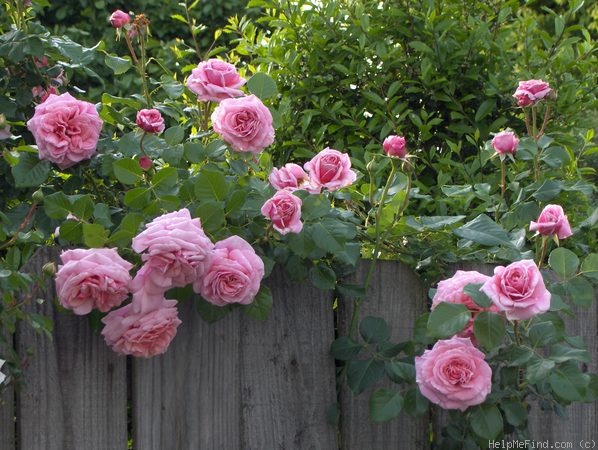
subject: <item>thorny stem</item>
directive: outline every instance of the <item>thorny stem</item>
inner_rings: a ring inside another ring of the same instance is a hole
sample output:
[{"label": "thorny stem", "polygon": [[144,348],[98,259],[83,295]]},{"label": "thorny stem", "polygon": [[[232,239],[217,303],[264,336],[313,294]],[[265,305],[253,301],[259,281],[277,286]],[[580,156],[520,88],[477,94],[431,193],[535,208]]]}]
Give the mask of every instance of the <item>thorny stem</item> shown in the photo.
[{"label": "thorny stem", "polygon": [[140,54],[141,59],[140,63],[138,67],[139,73],[142,79],[142,85],[148,108],[152,108],[152,102],[147,83],[146,68],[146,57],[145,38],[143,32],[140,31],[139,42],[140,42],[141,56]]},{"label": "thorny stem", "polygon": [[545,112],[542,124],[537,136],[538,140],[543,135],[548,122],[550,117],[550,107],[546,106]]},{"label": "thorny stem", "polygon": [[542,244],[540,257],[538,263],[538,269],[541,269],[542,266],[545,258],[547,247],[548,242],[548,238],[544,235],[542,238]]},{"label": "thorny stem", "polygon": [[524,118],[526,129],[528,135],[533,138],[533,135],[531,127],[528,109],[524,108]]},{"label": "thorny stem", "polygon": [[185,0],[184,5],[187,22],[189,29],[194,45],[194,46],[197,56],[201,58],[200,50],[199,45],[196,38],[194,33],[192,24],[189,9],[188,2],[189,1]]},{"label": "thorny stem", "polygon": [[126,31],[124,34],[126,43],[130,53],[133,61],[136,66],[139,67],[139,62],[138,60],[130,38],[128,33]]},{"label": "thorny stem", "polygon": [[495,213],[495,221],[498,221],[498,218],[501,206],[504,201],[506,188],[506,164],[505,160],[504,155],[501,155],[501,195],[499,204],[497,206]]},{"label": "thorny stem", "polygon": [[28,212],[16,231],[12,237],[6,242],[0,246],[0,251],[8,247],[14,243],[18,238],[19,233],[24,229],[25,229],[31,220],[37,208],[37,202],[33,202]]}]

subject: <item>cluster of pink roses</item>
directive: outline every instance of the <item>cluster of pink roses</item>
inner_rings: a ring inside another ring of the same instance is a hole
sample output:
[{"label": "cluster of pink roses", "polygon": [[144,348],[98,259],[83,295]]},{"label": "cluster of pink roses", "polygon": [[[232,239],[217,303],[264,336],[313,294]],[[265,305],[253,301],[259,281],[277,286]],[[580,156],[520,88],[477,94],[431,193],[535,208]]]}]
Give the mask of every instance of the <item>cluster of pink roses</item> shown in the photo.
[{"label": "cluster of pink roses", "polygon": [[187,87],[196,94],[199,101],[219,103],[211,117],[214,129],[235,151],[258,153],[274,142],[274,132],[272,115],[268,109],[256,95],[245,96],[244,92],[239,89],[247,82],[238,73],[234,65],[217,59],[210,59],[201,62],[193,70],[186,83]]},{"label": "cluster of pink roses", "polygon": [[176,307],[176,301],[165,299],[166,290],[192,284],[194,291],[213,304],[220,306],[235,303],[250,304],[258,292],[264,273],[264,263],[247,242],[236,235],[213,244],[205,234],[198,218],[192,219],[187,208],[155,218],[133,240],[132,249],[141,255],[143,265],[132,279],[129,273],[133,265],[120,257],[115,249],[83,249],[67,250],[61,254],[62,263],[56,275],[57,295],[61,305],[77,314],[86,314],[95,308],[104,313],[119,305],[131,294],[131,303],[108,313],[102,320],[105,325],[102,333],[107,343],[117,352],[130,355],[148,357],[165,352],[180,323]]},{"label": "cluster of pink roses", "polygon": [[277,191],[273,197],[266,201],[261,209],[261,213],[271,220],[274,229],[282,234],[291,233],[299,233],[302,229],[301,214],[302,200],[291,192],[298,190],[304,190],[312,194],[319,194],[323,189],[334,191],[352,184],[356,179],[356,173],[352,170],[349,155],[330,148],[325,148],[316,155],[302,167],[291,162],[280,168],[274,168],[269,176],[270,183]]},{"label": "cluster of pink roses", "polygon": [[[508,320],[526,320],[549,310],[551,295],[545,286],[541,273],[533,260],[520,260],[505,267],[501,266],[496,267],[493,276],[487,276],[475,271],[457,271],[453,277],[439,282],[438,287],[433,299],[432,309],[445,302],[465,305],[471,312],[472,317],[463,330],[450,339],[438,341],[431,350],[426,350],[422,356],[415,358],[416,380],[423,395],[431,401],[446,409],[464,409],[484,402],[491,389],[491,369],[484,359],[484,353],[478,349],[473,330],[473,321],[479,312],[486,311],[505,315]],[[480,291],[485,293],[493,302],[488,308],[481,308],[463,291],[468,284],[482,284]]]}]

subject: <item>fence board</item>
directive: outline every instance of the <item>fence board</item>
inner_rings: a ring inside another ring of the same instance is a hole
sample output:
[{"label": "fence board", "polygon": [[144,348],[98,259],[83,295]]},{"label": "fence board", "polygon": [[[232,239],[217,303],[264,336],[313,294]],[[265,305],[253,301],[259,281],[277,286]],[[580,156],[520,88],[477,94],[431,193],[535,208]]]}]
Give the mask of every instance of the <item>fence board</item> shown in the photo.
[{"label": "fence board", "polygon": [[[15,404],[14,391],[11,384],[7,386],[5,386],[0,397],[0,450],[15,450],[15,422],[14,418],[15,410]],[[12,335],[8,338],[9,346],[12,342]]]},{"label": "fence board", "polygon": [[166,355],[148,360],[134,360],[133,365],[133,422],[135,433],[135,448],[140,450],[199,449],[336,449],[335,429],[325,423],[325,409],[335,400],[335,383],[333,361],[327,354],[329,344],[333,338],[333,320],[329,294],[288,281],[278,270],[267,281],[273,291],[274,305],[271,315],[265,322],[257,322],[235,311],[215,324],[207,324],[194,312],[192,302],[183,302],[180,314],[183,322],[175,339]]},{"label": "fence board", "polygon": [[[416,419],[403,414],[398,418],[383,424],[372,423],[369,418],[369,396],[373,389],[368,390],[357,396],[353,395],[344,383],[340,393],[341,417],[341,441],[343,450],[392,450],[422,450],[428,447],[428,427],[426,417]],[[406,266],[395,262],[379,261],[371,282],[367,300],[362,304],[360,318],[370,315],[384,318],[392,328],[393,343],[408,339],[412,336],[414,321],[421,314],[426,311],[426,292],[419,278]],[[339,305],[339,333],[346,334],[349,328],[354,305],[351,300],[342,300]],[[358,272],[351,282],[364,281],[368,268],[368,262],[361,265]]]},{"label": "fence board", "polygon": [[[33,312],[50,315],[54,323],[53,341],[37,334],[28,326],[21,326],[17,331],[16,341],[19,352],[23,355],[28,347],[35,350],[26,368],[25,385],[17,395],[18,433],[19,449],[35,450],[125,449],[127,441],[127,421],[126,408],[127,396],[125,359],[117,356],[107,347],[97,332],[92,331],[87,318],[75,316],[69,312],[62,313],[53,307],[54,291],[53,281],[49,280],[37,297],[47,299],[42,306],[33,302],[28,307]],[[44,248],[26,269],[34,273],[41,273],[41,268],[46,261],[57,261],[57,250]]]}]

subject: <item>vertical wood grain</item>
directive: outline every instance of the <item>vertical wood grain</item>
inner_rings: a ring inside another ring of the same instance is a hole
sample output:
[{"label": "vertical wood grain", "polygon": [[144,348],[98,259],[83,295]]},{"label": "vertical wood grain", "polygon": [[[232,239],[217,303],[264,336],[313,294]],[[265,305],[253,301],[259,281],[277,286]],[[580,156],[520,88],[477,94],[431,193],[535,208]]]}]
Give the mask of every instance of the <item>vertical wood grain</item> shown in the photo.
[{"label": "vertical wood grain", "polygon": [[[15,443],[15,404],[14,391],[12,385],[4,385],[2,392],[0,395],[0,450],[16,450]],[[7,345],[12,345],[13,337],[9,336],[7,339]],[[5,354],[4,352],[0,352],[1,354]]]},{"label": "vertical wood grain", "polygon": [[[125,358],[117,356],[107,347],[98,332],[92,330],[86,317],[78,317],[69,312],[60,312],[54,304],[55,297],[53,280],[49,280],[36,297],[46,300],[40,305],[32,301],[28,307],[29,311],[50,316],[54,325],[52,340],[35,332],[30,326],[21,325],[17,331],[16,341],[18,350],[22,355],[30,348],[34,353],[29,357],[25,373],[25,384],[17,396],[17,437],[20,449],[37,450],[125,449],[127,440],[127,422],[126,407],[127,395]],[[58,260],[58,252],[53,248],[46,248],[39,252],[25,270],[39,275],[44,262]]]},{"label": "vertical wood grain", "polygon": [[[380,384],[356,396],[343,384],[340,394],[342,450],[361,450],[365,449],[388,450],[402,449],[407,450],[422,450],[428,448],[428,427],[426,418],[412,418],[403,413],[397,418],[385,423],[373,423],[369,418],[369,396],[375,388],[385,386],[393,388],[391,382]],[[426,292],[420,280],[410,268],[397,262],[378,261],[367,297],[361,308],[360,315],[361,319],[369,315],[383,318],[391,326],[393,343],[409,339],[412,335],[415,319],[426,310]],[[349,328],[353,309],[352,300],[342,299],[339,305],[339,331],[341,335],[346,335]],[[364,262],[356,275],[356,280],[363,281],[367,273],[369,262]]]}]

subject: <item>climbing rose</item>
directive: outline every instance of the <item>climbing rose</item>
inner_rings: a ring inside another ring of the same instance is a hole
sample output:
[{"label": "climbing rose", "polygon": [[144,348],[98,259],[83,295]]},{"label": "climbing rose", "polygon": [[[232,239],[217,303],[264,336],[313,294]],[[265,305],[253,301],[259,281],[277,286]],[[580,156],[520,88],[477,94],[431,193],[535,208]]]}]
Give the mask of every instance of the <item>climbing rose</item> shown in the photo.
[{"label": "climbing rose", "polygon": [[251,245],[239,236],[232,236],[215,244],[211,257],[209,265],[202,278],[195,282],[193,286],[195,292],[200,293],[203,298],[214,305],[223,306],[233,303],[248,304],[252,302],[259,290],[261,281],[265,272],[264,265],[261,259],[255,252]]},{"label": "climbing rose", "polygon": [[516,152],[519,140],[516,136],[512,131],[507,130],[497,133],[492,140],[492,145],[497,154],[503,155],[508,154],[513,154]]},{"label": "climbing rose", "polygon": [[106,342],[117,353],[139,357],[150,357],[166,352],[170,343],[176,334],[177,328],[181,323],[179,318],[175,300],[167,300],[163,299],[156,308],[148,311],[139,310],[135,301],[121,308],[114,310],[101,320],[105,326],[102,332]]},{"label": "climbing rose", "polygon": [[317,194],[321,192],[321,187],[315,186],[308,175],[301,166],[293,163],[288,163],[279,169],[277,168],[273,168],[268,178],[270,183],[275,189],[280,190],[284,189],[291,190],[305,190],[313,194]]},{"label": "climbing rose", "polygon": [[[151,281],[167,289],[171,287],[181,287],[193,282],[202,274],[209,259],[213,244],[203,231],[199,218],[191,218],[189,210],[182,209],[175,212],[165,214],[156,218],[146,225],[146,229],[133,238],[132,243],[133,250],[142,254],[144,274],[150,274]],[[138,279],[133,284],[134,291],[140,289]]]},{"label": "climbing rose", "polygon": [[32,133],[38,147],[39,159],[46,159],[57,164],[60,169],[65,169],[91,157],[95,152],[103,122],[100,118],[93,104],[75,99],[69,93],[58,95],[50,94],[44,102],[36,106],[34,116],[27,123],[28,128]]},{"label": "climbing rose", "polygon": [[393,157],[404,158],[407,154],[406,143],[406,139],[402,136],[395,135],[391,135],[386,138],[383,143],[383,148],[385,152],[388,156]]},{"label": "climbing rose", "polygon": [[136,124],[143,130],[149,133],[161,133],[165,127],[163,118],[161,114],[158,110],[154,109],[143,109],[138,112],[136,118]]},{"label": "climbing rose", "polygon": [[356,173],[351,170],[350,156],[333,149],[325,148],[304,165],[305,170],[308,172],[313,183],[317,186],[325,188],[332,191],[351,185],[356,179]]},{"label": "climbing rose", "polygon": [[274,129],[272,125],[272,114],[256,95],[251,95],[246,97],[234,98],[222,100],[211,116],[214,130],[236,151],[258,153],[274,142]]},{"label": "climbing rose", "polygon": [[464,288],[469,284],[482,284],[491,278],[476,271],[465,271],[457,270],[452,277],[439,282],[432,303],[431,310],[435,309],[442,302],[465,305],[471,313],[471,317],[464,329],[456,335],[460,337],[471,338],[473,343],[476,344],[473,327],[473,322],[478,313],[482,311],[500,312],[500,309],[494,304],[487,308],[482,307],[476,304],[474,300],[464,292]]},{"label": "climbing rose", "polygon": [[446,409],[458,409],[463,411],[469,407],[483,403],[491,389],[492,370],[484,359],[484,354],[473,345],[469,338],[454,337],[448,340],[439,340],[430,350],[426,350],[423,355],[415,358],[416,381],[422,394],[432,402]]},{"label": "climbing rose", "polygon": [[97,248],[93,249],[75,249],[63,251],[60,257],[63,264],[58,266],[55,280],[58,299],[62,306],[73,311],[76,315],[86,315],[94,308],[102,312],[107,312],[113,307],[118,306],[126,299],[129,293],[131,278],[129,272],[133,265],[120,257],[116,249]]},{"label": "climbing rose", "polygon": [[520,260],[512,263],[505,267],[499,266],[494,269],[494,275],[479,289],[486,294],[500,310],[505,311],[506,317],[510,320],[526,320],[538,314],[545,312],[550,308],[551,294],[546,288],[540,271],[533,260]]},{"label": "climbing rose", "polygon": [[563,239],[572,235],[572,231],[567,217],[564,213],[563,208],[559,205],[547,205],[540,214],[537,220],[530,223],[530,231],[536,231],[540,234],[547,236],[556,235],[558,239]]},{"label": "climbing rose", "polygon": [[186,84],[191,91],[195,93],[200,101],[210,101],[219,102],[225,99],[244,96],[244,92],[238,89],[245,84],[246,80],[239,75],[234,65],[217,59],[208,59],[210,60],[200,62],[197,67],[192,70],[192,74],[187,80]]},{"label": "climbing rose", "polygon": [[303,227],[301,220],[301,212],[302,200],[287,190],[278,190],[274,196],[265,202],[261,209],[261,213],[272,221],[274,229],[282,234],[293,233],[299,233]]},{"label": "climbing rose", "polygon": [[109,19],[110,22],[113,28],[121,28],[130,22],[130,15],[127,13],[117,9],[111,15]]},{"label": "climbing rose", "polygon": [[533,80],[520,81],[518,87],[513,95],[513,97],[517,99],[518,106],[523,107],[534,105],[552,92],[552,90],[547,82],[540,80],[531,79]]}]

